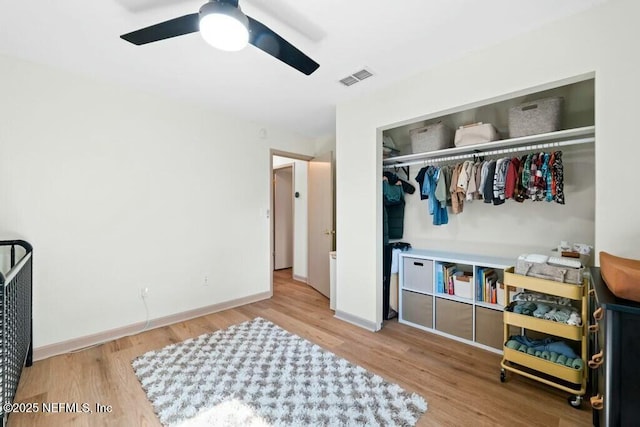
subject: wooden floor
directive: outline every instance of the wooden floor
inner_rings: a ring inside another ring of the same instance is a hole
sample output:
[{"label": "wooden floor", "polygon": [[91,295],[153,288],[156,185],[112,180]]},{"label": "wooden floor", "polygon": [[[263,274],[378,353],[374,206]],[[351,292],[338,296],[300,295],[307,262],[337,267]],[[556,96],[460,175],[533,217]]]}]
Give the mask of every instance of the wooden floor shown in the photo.
[{"label": "wooden floor", "polygon": [[[92,414],[64,413],[32,414],[14,413],[9,418],[9,427],[32,426],[155,426],[160,425],[132,370],[131,360],[142,353],[260,316],[396,383],[408,390],[422,395],[428,403],[428,410],[417,423],[422,426],[519,426],[591,426],[591,411],[584,402],[581,411],[570,407],[566,400],[569,394],[511,373],[506,383],[499,382],[499,355],[390,321],[377,333],[372,333],[334,318],[327,299],[305,284],[292,280],[290,269],[274,274],[274,295],[271,299],[146,332],[72,354],[63,355],[37,362],[24,370],[15,402],[34,403],[67,403],[89,404]],[[96,404],[111,405],[112,411],[108,413],[95,413]]]}]

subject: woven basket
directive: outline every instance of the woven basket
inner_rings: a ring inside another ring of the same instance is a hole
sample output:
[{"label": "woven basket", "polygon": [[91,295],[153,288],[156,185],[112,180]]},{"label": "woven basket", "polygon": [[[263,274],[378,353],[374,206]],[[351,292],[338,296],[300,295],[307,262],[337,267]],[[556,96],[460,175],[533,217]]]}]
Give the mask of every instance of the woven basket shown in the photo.
[{"label": "woven basket", "polygon": [[512,138],[558,131],[561,126],[561,122],[564,99],[560,97],[553,98],[547,98],[521,104],[517,106],[510,108],[508,116],[509,120],[509,136]]},{"label": "woven basket", "polygon": [[450,129],[442,123],[439,122],[434,124],[415,129],[410,130],[411,144],[413,153],[419,153],[439,150],[452,147],[452,133]]}]

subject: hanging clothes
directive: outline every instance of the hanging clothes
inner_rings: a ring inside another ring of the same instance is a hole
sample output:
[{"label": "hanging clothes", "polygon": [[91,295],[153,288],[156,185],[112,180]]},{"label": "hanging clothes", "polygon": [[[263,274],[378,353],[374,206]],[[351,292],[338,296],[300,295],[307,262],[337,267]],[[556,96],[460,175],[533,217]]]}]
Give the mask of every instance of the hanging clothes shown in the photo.
[{"label": "hanging clothes", "polygon": [[442,205],[436,194],[438,183],[444,177],[441,169],[436,167],[429,166],[425,174],[424,184],[422,189],[423,193],[427,193],[429,198],[428,205],[429,214],[433,216],[433,225],[443,225],[448,223],[448,215],[446,205],[446,198],[444,208]]},{"label": "hanging clothes", "polygon": [[466,201],[473,201],[477,192],[477,184],[478,184],[476,180],[477,170],[481,162],[474,162],[472,165],[466,192]]},{"label": "hanging clothes", "polygon": [[496,169],[494,174],[493,187],[493,205],[499,205],[505,203],[505,187],[507,171],[509,166],[510,160],[509,158],[500,158],[496,163]]},{"label": "hanging clothes", "polygon": [[554,161],[552,167],[552,174],[555,179],[555,189],[554,202],[561,204],[565,204],[564,183],[564,175],[562,159],[562,152],[557,150],[554,154]]},{"label": "hanging clothes", "polygon": [[450,187],[449,186],[451,196],[452,208],[452,213],[457,214],[461,213],[463,210],[465,193],[458,190],[458,184],[460,176],[463,168],[463,163],[456,165],[453,171]]},{"label": "hanging clothes", "polygon": [[483,195],[484,203],[492,203],[493,199],[493,182],[495,174],[496,168],[496,160],[490,160],[487,165],[487,172],[486,177],[483,182],[483,187],[482,191]]},{"label": "hanging clothes", "polygon": [[[428,167],[424,167],[419,170],[419,171],[415,178],[419,185],[418,189],[422,189],[422,188],[424,184],[425,175]],[[424,195],[421,190],[420,192],[420,196],[421,200],[424,200],[428,198],[428,195]]]},{"label": "hanging clothes", "polygon": [[514,201],[521,203],[526,199],[526,187],[523,182],[523,176],[525,168],[526,161],[528,157],[527,155],[523,155],[519,160],[519,165],[517,173],[516,184],[514,190]]},{"label": "hanging clothes", "polygon": [[458,182],[456,192],[460,193],[459,197],[463,202],[466,198],[469,182],[471,177],[471,173],[473,165],[473,161],[467,160],[462,163],[462,167],[458,178]]},{"label": "hanging clothes", "polygon": [[474,192],[473,197],[475,200],[481,200],[482,198],[481,190],[482,182],[481,183],[482,177],[482,169],[483,169],[486,162],[484,161],[480,161],[477,165],[475,178],[476,188]]},{"label": "hanging clothes", "polygon": [[520,164],[519,158],[515,157],[510,160],[510,162],[507,171],[505,185],[505,199],[509,199],[514,198],[514,194],[516,191],[519,182],[518,171]]},{"label": "hanging clothes", "polygon": [[405,205],[403,188],[399,182],[392,186],[385,177],[383,180],[383,228],[384,238],[383,243],[387,244],[390,239],[400,239],[403,235],[404,213]]},{"label": "hanging clothes", "polygon": [[401,179],[397,176],[397,174],[390,172],[386,171],[388,172],[383,172],[383,176],[387,178],[387,179],[391,185],[395,185],[399,180],[400,184],[401,182],[402,188],[405,193],[412,194],[415,192],[415,188],[413,185],[406,181]]}]

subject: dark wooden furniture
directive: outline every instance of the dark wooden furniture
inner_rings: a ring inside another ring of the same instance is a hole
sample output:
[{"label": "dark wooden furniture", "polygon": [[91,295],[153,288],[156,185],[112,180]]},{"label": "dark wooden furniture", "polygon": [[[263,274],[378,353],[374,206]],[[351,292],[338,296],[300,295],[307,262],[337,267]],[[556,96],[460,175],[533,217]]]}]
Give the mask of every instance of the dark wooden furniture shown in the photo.
[{"label": "dark wooden furniture", "polygon": [[592,279],[591,284],[593,290],[590,296],[590,310],[592,314],[590,321],[590,350],[591,384],[593,412],[593,425],[598,426],[637,426],[640,419],[640,303],[617,298],[611,293],[601,276],[599,268],[591,268]]}]

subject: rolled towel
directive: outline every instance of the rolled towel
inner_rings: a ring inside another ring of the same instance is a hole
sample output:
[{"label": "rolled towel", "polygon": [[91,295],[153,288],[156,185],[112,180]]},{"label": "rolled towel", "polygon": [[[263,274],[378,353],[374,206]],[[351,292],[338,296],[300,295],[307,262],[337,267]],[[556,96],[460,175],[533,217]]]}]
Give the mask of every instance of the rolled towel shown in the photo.
[{"label": "rolled towel", "polygon": [[519,346],[520,348],[520,343],[514,340],[508,340],[506,344],[506,347],[510,349],[513,349],[518,350]]},{"label": "rolled towel", "polygon": [[518,351],[526,353],[528,348],[526,345],[522,344],[521,344],[518,349]]},{"label": "rolled towel", "polygon": [[549,351],[546,350],[542,352],[540,357],[546,360],[550,360],[551,355]]},{"label": "rolled towel", "polygon": [[572,367],[572,365],[575,359],[571,358],[567,358],[565,362],[565,366],[570,367]]},{"label": "rolled towel", "polygon": [[550,351],[550,357],[549,359],[550,361],[555,363],[556,362],[558,357],[558,353],[554,352],[555,351]]},{"label": "rolled towel", "polygon": [[536,350],[534,355],[537,357],[541,357],[542,352],[540,350]]},{"label": "rolled towel", "polygon": [[582,322],[580,314],[579,314],[576,312],[572,312],[569,318],[566,323],[570,325],[579,326],[581,326]]},{"label": "rolled towel", "polygon": [[568,320],[570,315],[568,312],[569,311],[565,309],[563,310],[557,310],[552,318],[552,320],[553,320],[560,323],[567,323]]},{"label": "rolled towel", "polygon": [[524,304],[523,305],[522,314],[531,316],[537,308],[536,304],[535,304],[532,302],[528,302]]},{"label": "rolled towel", "polygon": [[551,309],[552,308],[548,305],[543,303],[538,303],[537,306],[536,310],[533,312],[533,316],[537,318],[543,318],[544,314],[550,311]]},{"label": "rolled towel", "polygon": [[556,363],[564,365],[567,359],[567,356],[563,355],[565,354],[560,354],[557,359],[556,362]]},{"label": "rolled towel", "polygon": [[544,319],[551,320],[553,320],[553,318],[556,312],[556,309],[553,309],[543,315]]},{"label": "rolled towel", "polygon": [[531,355],[535,355],[535,351],[534,348],[530,347],[528,347],[526,351],[527,354]]},{"label": "rolled towel", "polygon": [[575,359],[574,359],[572,364],[572,368],[579,370],[583,369],[584,365],[583,359],[577,358]]}]

